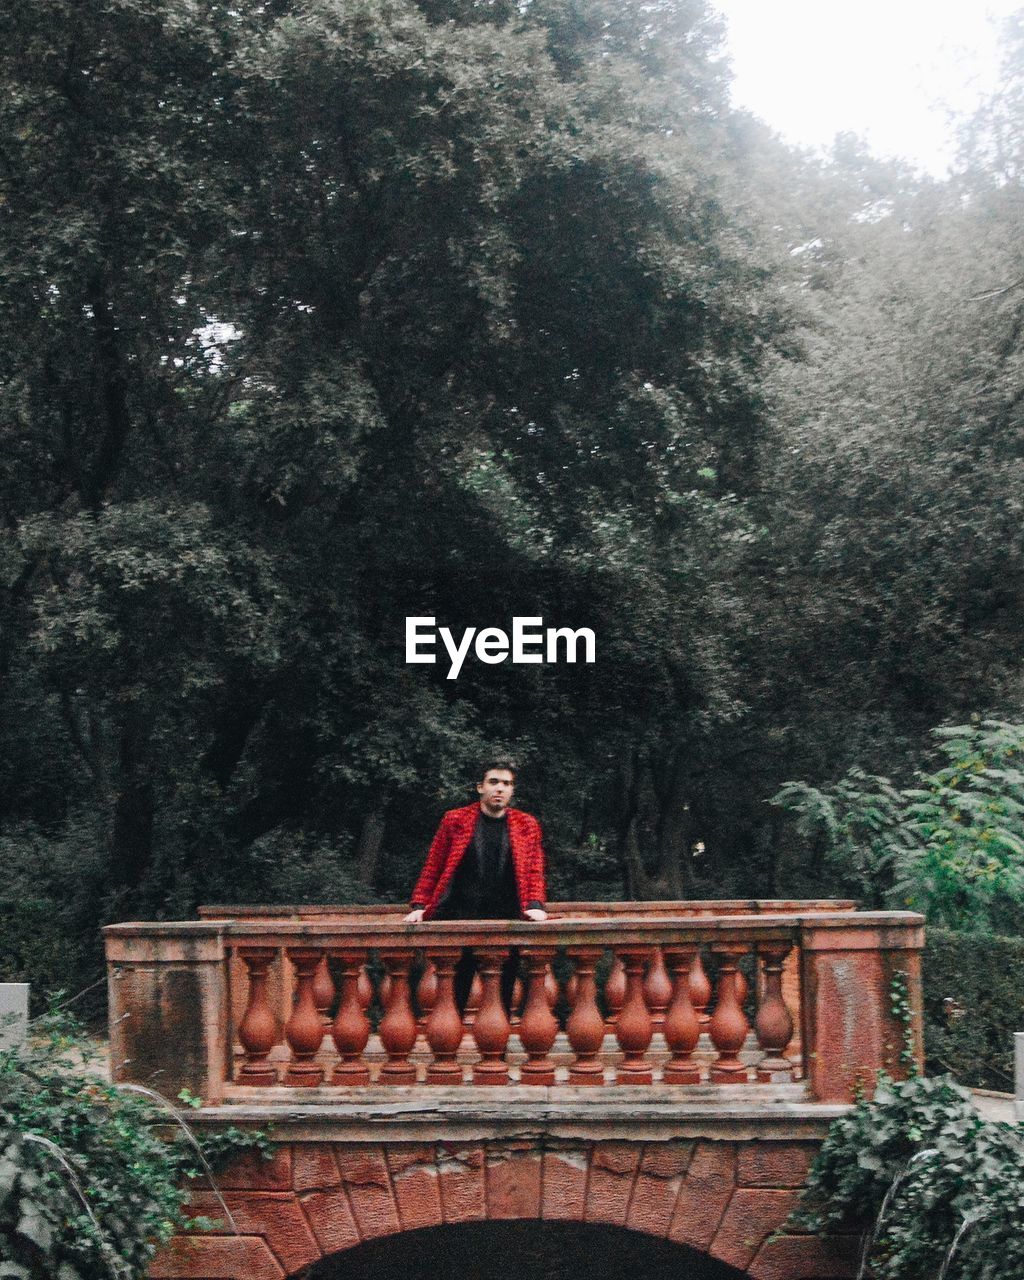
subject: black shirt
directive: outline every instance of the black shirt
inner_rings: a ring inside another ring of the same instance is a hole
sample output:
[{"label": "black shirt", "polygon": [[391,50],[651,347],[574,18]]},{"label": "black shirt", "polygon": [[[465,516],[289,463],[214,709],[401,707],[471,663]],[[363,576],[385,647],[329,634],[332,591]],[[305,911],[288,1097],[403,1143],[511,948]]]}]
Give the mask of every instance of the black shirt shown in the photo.
[{"label": "black shirt", "polygon": [[434,914],[434,919],[517,919],[521,913],[510,848],[506,816],[492,817],[480,810],[472,837],[445,895]]}]

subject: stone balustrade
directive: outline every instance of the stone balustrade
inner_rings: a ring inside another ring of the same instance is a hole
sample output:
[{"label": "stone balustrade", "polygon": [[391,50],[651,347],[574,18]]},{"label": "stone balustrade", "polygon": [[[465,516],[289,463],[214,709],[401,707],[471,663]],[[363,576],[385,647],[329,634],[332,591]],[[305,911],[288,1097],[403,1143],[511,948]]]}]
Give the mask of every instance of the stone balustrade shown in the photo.
[{"label": "stone balustrade", "polygon": [[[399,907],[315,908],[206,907],[199,922],[118,924],[105,929],[110,983],[111,1049],[113,1078],[147,1084],[171,1096],[184,1086],[212,1103],[294,1097],[341,1098],[369,1088],[632,1086],[729,1091],[733,1085],[796,1086],[807,1101],[845,1102],[883,1067],[897,1074],[920,1049],[919,1018],[907,1027],[893,1014],[892,985],[901,973],[915,1009],[919,1008],[921,918],[911,913],[858,912],[848,903],[557,903],[548,922],[436,922],[406,926]],[[473,947],[480,968],[464,1014],[454,1003],[454,970],[464,947]],[[502,965],[512,946],[518,950],[521,976],[508,1011],[500,990]]]}]

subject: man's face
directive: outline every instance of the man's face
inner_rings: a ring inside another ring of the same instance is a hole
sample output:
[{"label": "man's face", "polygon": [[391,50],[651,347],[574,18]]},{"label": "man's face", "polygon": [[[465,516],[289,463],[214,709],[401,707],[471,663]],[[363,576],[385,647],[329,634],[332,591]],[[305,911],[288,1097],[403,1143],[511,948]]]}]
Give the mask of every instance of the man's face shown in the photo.
[{"label": "man's face", "polygon": [[511,800],[514,789],[514,775],[510,770],[492,769],[487,772],[483,780],[477,784],[481,807],[485,813],[493,817],[502,816]]}]

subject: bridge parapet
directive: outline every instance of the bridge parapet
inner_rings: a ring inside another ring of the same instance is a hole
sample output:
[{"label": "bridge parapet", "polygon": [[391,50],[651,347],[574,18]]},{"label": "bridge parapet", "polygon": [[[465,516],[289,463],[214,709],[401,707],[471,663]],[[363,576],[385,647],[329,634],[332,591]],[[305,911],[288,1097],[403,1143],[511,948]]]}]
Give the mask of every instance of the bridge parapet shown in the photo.
[{"label": "bridge parapet", "polygon": [[[208,1102],[285,1109],[300,1098],[327,1106],[387,1090],[469,1092],[495,1086],[541,1099],[541,1091],[571,1089],[577,1099],[629,1086],[630,1105],[641,1115],[645,1096],[729,1107],[739,1087],[760,1087],[762,1096],[821,1104],[846,1103],[883,1068],[899,1077],[923,1053],[919,1012],[906,1024],[893,996],[895,983],[918,1012],[923,920],[911,912],[855,912],[849,903],[697,903],[556,904],[548,922],[435,922],[407,926],[398,907],[320,908],[209,908],[199,921],[118,924],[107,928],[113,1078],[155,1087],[171,1097],[185,1087]],[[479,957],[479,986],[461,1015],[454,1000],[454,970],[466,946]],[[501,997],[501,967],[511,948],[517,948],[524,973],[508,1016]]]}]

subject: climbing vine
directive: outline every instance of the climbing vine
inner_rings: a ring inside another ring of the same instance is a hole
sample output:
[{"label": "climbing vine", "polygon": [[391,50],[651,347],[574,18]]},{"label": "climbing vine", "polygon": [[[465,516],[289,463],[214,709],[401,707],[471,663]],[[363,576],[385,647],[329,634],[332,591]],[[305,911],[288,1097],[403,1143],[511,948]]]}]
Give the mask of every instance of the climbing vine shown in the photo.
[{"label": "climbing vine", "polygon": [[915,1011],[911,1003],[908,978],[904,970],[896,970],[892,977],[889,989],[890,1010],[892,1017],[902,1026],[902,1036],[898,1062],[912,1078],[919,1073],[919,1069],[913,1028]]},{"label": "climbing vine", "polygon": [[866,1276],[874,1280],[961,1280],[1019,1280],[1024,1273],[1024,1134],[1014,1125],[984,1121],[979,1115],[968,1092],[948,1077],[917,1077],[898,1083],[882,1076],[872,1101],[863,1100],[833,1124],[810,1174],[800,1218],[806,1227],[824,1232],[859,1230],[865,1232]]},{"label": "climbing vine", "polygon": [[90,1046],[75,1023],[64,1014],[50,1013],[24,1049],[0,1054],[0,1280],[141,1280],[156,1249],[183,1225],[212,1226],[212,1220],[185,1218],[187,1181],[223,1157],[234,1155],[242,1148],[268,1149],[267,1135],[230,1130],[212,1140],[167,1141],[166,1132],[171,1116],[165,1104],[107,1083],[89,1064]]}]

